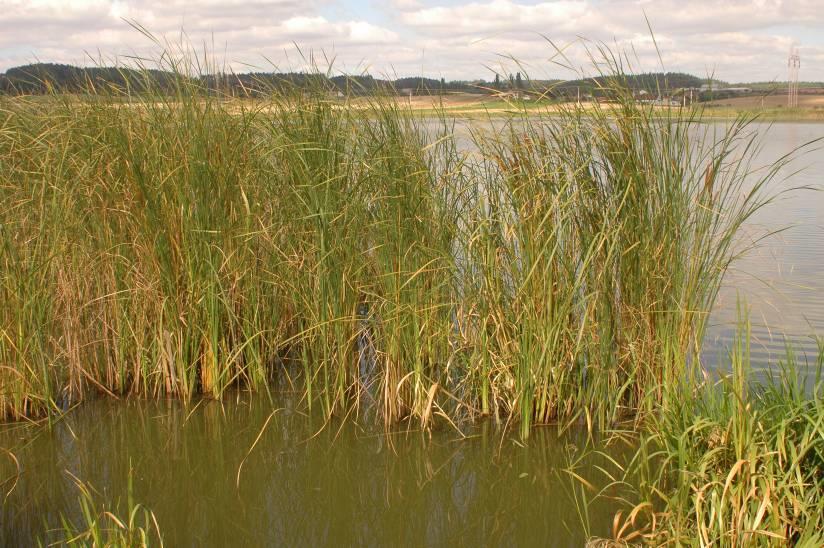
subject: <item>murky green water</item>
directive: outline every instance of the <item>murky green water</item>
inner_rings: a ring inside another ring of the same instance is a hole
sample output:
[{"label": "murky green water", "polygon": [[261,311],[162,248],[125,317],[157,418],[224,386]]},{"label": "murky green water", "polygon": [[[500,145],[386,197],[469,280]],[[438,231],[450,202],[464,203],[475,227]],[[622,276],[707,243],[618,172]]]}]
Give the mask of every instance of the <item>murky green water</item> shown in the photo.
[{"label": "murky green water", "polygon": [[[526,447],[487,424],[468,430],[464,439],[453,428],[438,429],[430,436],[401,430],[387,436],[381,431],[367,432],[349,421],[321,429],[321,423],[297,411],[289,398],[276,403],[277,410],[250,455],[249,451],[273,408],[266,399],[242,397],[229,403],[205,402],[189,412],[177,402],[92,402],[73,412],[51,430],[7,427],[0,433],[0,447],[14,446],[23,471],[0,513],[0,531],[4,545],[28,545],[47,529],[59,526],[59,511],[78,518],[77,490],[68,472],[99,490],[103,500],[126,500],[128,471],[132,468],[134,498],[154,511],[168,546],[312,545],[524,545],[543,544],[581,546],[588,536],[571,490],[580,486],[563,470],[586,439],[572,434],[560,436],[554,428],[539,429]],[[588,509],[592,533],[609,534],[616,504],[603,498]],[[594,467],[600,459],[591,456],[578,464],[577,473],[595,483],[604,483],[603,477]],[[0,464],[6,478],[15,470],[10,461]]]},{"label": "murky green water", "polygon": [[[461,434],[444,426],[430,436],[401,430],[391,433],[365,430],[349,421],[326,426],[298,411],[289,397],[275,400],[276,411],[253,451],[249,451],[274,408],[268,400],[241,395],[236,401],[206,402],[188,410],[178,402],[91,402],[72,412],[50,429],[0,425],[0,448],[11,450],[21,465],[19,475],[11,457],[0,451],[0,497],[12,488],[0,510],[0,545],[30,545],[37,537],[49,542],[48,530],[60,526],[60,513],[78,519],[77,490],[69,473],[98,489],[100,500],[124,501],[131,469],[135,500],[153,509],[168,546],[311,545],[524,545],[581,546],[589,535],[609,536],[616,503],[604,497],[593,502],[581,513],[580,485],[564,471],[586,443],[580,432],[562,435],[552,428],[538,429],[526,447],[491,424],[482,424]],[[824,192],[793,191],[762,212],[746,227],[747,235],[791,227],[736,263],[725,280],[708,335],[708,357],[721,356],[734,331],[738,295],[752,306],[754,364],[763,367],[782,356],[788,339],[800,354],[814,355],[817,347],[811,336],[824,334]],[[792,123],[756,127],[767,134],[760,159],[766,164],[807,141],[824,136],[824,125]],[[789,178],[773,190],[799,186],[824,186],[824,152],[819,148],[784,171]],[[605,484],[596,455],[578,461],[577,473],[600,487]]]}]

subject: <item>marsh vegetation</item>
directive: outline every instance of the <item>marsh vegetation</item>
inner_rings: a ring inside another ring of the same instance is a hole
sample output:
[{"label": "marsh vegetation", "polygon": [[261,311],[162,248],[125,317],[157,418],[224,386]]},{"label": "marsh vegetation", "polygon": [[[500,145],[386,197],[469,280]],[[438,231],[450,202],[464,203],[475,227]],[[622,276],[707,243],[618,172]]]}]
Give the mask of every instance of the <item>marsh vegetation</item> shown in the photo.
[{"label": "marsh vegetation", "polygon": [[[792,368],[770,388],[749,389],[746,351],[733,352],[733,378],[709,382],[700,354],[707,321],[727,267],[744,248],[736,236],[743,223],[775,197],[768,187],[790,157],[758,170],[750,163],[759,146],[748,117],[737,118],[720,137],[701,132],[701,110],[657,109],[636,103],[616,65],[603,85],[613,102],[607,109],[562,105],[551,119],[532,118],[526,112],[470,134],[471,151],[457,144],[453,121],[445,117],[422,121],[388,98],[375,95],[349,109],[324,93],[277,91],[266,100],[231,104],[182,76],[172,93],[122,90],[92,90],[82,97],[0,98],[0,413],[8,421],[54,421],[69,408],[93,397],[220,399],[243,392],[293,391],[307,411],[329,419],[342,417],[411,429],[451,428],[486,419],[527,439],[535,425],[553,424],[600,433],[620,431],[639,449],[636,457],[616,466],[612,481],[636,486],[614,535],[619,539],[738,544],[821,540],[824,417],[820,383],[799,384]],[[173,64],[172,72],[187,75],[194,67]]]}]

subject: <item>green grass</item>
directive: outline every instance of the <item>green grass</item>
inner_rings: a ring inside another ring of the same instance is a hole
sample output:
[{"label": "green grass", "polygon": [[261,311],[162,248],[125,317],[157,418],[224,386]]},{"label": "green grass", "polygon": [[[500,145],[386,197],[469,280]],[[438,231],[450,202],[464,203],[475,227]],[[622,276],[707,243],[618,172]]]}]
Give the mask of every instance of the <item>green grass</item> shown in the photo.
[{"label": "green grass", "polygon": [[756,117],[760,120],[769,121],[788,121],[811,122],[819,122],[824,121],[824,108],[820,107],[804,108],[763,108],[741,109],[732,107],[714,106],[706,109],[705,116],[709,119],[729,119],[744,115]]},{"label": "green grass", "polygon": [[[409,111],[412,115],[423,118],[436,117],[446,114],[459,119],[482,120],[528,115],[539,118],[565,118],[565,111],[571,110],[573,104],[550,100],[525,101],[513,99],[488,98],[488,100],[466,105],[449,105],[447,101],[442,107],[436,106],[429,108],[415,108]],[[665,118],[673,118],[672,110],[683,110],[688,111],[675,116],[690,116],[689,112],[700,111],[703,121],[724,120],[734,121],[743,117],[773,122],[782,121],[817,122],[824,121],[824,107],[819,106],[794,108],[772,107],[767,108],[727,106],[699,103],[691,107],[657,107],[647,106],[655,115]],[[609,102],[599,103],[585,102],[581,104],[585,108],[607,111],[617,103]],[[615,115],[620,116],[620,101]]]}]

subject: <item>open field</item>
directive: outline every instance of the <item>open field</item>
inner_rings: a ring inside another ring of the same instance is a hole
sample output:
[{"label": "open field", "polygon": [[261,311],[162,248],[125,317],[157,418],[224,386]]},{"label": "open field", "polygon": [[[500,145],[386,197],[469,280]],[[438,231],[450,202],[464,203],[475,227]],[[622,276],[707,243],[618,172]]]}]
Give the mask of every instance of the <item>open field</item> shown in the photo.
[{"label": "open field", "polygon": [[[787,108],[787,94],[768,94],[770,95],[758,96],[735,97],[707,102],[706,105],[710,107],[726,107],[743,110],[750,110],[763,108],[770,109],[774,109]],[[824,109],[824,94],[816,95],[803,93],[798,96],[798,109]]]},{"label": "open field", "polygon": [[[396,99],[398,105],[410,109],[417,114],[424,116],[434,116],[441,112],[455,117],[468,117],[501,116],[522,111],[538,116],[556,116],[563,103],[549,100],[528,101],[488,95],[455,94],[440,96],[420,96]],[[709,118],[733,119],[744,113],[756,115],[762,118],[772,120],[803,121],[824,121],[824,95],[801,94],[799,98],[799,107],[791,109],[786,107],[787,95],[768,95],[763,97],[739,97],[702,103],[695,106],[706,109],[705,115]],[[582,102],[581,107],[585,109],[602,108],[609,108],[608,105]],[[652,107],[657,111],[669,110],[669,107]]]},{"label": "open field", "polygon": [[[455,93],[441,96],[388,97],[387,101],[394,103],[399,110],[421,117],[437,118],[442,115],[459,118],[471,118],[504,117],[526,113],[536,117],[556,117],[573,106],[583,112],[598,110],[609,112],[616,105],[584,101],[577,105],[548,99],[536,100],[522,100],[503,95],[499,96],[463,93]],[[762,97],[738,97],[695,104],[696,108],[704,111],[702,116],[708,119],[734,119],[744,114],[774,121],[824,121],[824,95],[801,94],[799,98],[799,108],[786,108],[786,95],[769,95]],[[222,100],[225,110],[236,113],[246,110],[269,112],[281,106],[266,99],[248,99],[226,98]],[[328,103],[340,109],[370,110],[373,99],[356,97],[351,99],[327,98]],[[8,98],[9,102],[41,103],[53,101],[49,96],[30,96],[22,98]],[[145,108],[148,104],[143,100],[111,98],[110,104],[122,103],[133,108]],[[664,113],[680,107],[647,106],[653,112]],[[163,101],[155,101],[153,107],[172,106],[175,100],[168,98]],[[85,100],[80,95],[64,95],[63,100],[71,102]]]},{"label": "open field", "polygon": [[550,100],[523,100],[511,98],[503,94],[499,96],[470,94],[450,94],[441,96],[422,96],[407,98],[401,97],[395,100],[399,106],[410,109],[417,114],[430,115],[441,111],[450,115],[461,117],[469,117],[489,114],[498,115],[521,111],[527,111],[537,114],[545,113],[549,114],[557,111],[560,103]]},{"label": "open field", "polygon": [[703,104],[706,109],[706,115],[711,118],[733,118],[742,113],[749,113],[757,116],[761,119],[779,121],[824,121],[824,95],[800,94],[798,98],[799,106],[794,108],[787,108],[787,95],[768,95],[761,97],[737,97],[713,101]]}]

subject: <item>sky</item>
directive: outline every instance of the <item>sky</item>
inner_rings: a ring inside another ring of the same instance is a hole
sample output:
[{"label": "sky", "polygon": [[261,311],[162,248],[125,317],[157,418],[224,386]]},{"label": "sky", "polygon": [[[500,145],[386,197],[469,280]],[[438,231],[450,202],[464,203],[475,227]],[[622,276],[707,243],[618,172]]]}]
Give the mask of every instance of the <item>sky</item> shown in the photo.
[{"label": "sky", "polygon": [[[599,60],[599,44],[624,54],[628,72],[677,71],[735,81],[786,81],[788,52],[795,44],[801,56],[800,80],[824,82],[824,0],[349,0],[0,0],[0,71],[29,62],[57,62],[81,65],[129,63],[131,58],[158,59],[164,48],[174,51],[193,50],[207,56],[216,67],[237,72],[303,70],[311,58],[325,70],[331,61],[332,73],[368,73],[384,77],[423,75],[448,79],[491,79],[494,72],[522,71],[532,78],[566,78],[594,73],[591,54]],[[156,42],[134,28],[140,25],[153,35]]]}]

